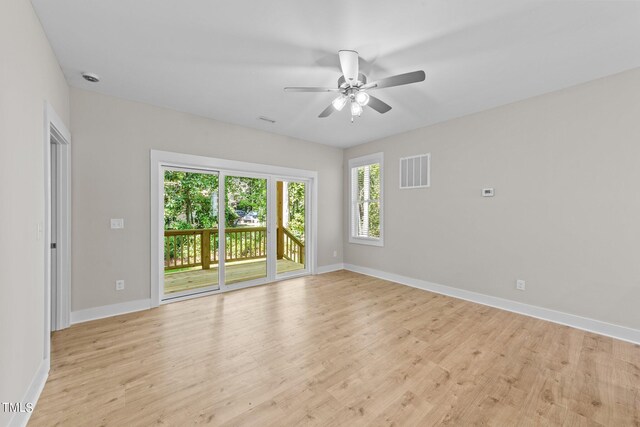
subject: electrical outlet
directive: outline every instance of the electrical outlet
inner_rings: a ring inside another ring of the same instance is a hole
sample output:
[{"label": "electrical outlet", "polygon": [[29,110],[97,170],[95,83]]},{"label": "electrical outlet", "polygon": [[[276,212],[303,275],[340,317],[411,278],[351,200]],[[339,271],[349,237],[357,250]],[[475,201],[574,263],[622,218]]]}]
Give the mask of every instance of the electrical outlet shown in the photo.
[{"label": "electrical outlet", "polygon": [[337,257],[337,250],[334,250],[333,252],[333,256],[334,258]]},{"label": "electrical outlet", "polygon": [[125,281],[123,280],[116,280],[116,289],[117,291],[122,290],[124,290],[125,286]]},{"label": "electrical outlet", "polygon": [[516,283],[516,289],[519,290],[524,291],[526,286],[526,282],[523,280],[517,280]]}]

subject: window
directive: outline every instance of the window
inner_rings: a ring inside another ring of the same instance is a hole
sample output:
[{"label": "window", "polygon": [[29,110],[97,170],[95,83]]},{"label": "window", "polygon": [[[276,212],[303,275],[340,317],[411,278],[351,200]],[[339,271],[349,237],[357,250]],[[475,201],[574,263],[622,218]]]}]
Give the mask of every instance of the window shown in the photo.
[{"label": "window", "polygon": [[350,193],[351,197],[350,210],[350,242],[380,246],[383,246],[383,193],[382,189],[383,177],[383,153],[378,153],[349,160],[350,178]]}]

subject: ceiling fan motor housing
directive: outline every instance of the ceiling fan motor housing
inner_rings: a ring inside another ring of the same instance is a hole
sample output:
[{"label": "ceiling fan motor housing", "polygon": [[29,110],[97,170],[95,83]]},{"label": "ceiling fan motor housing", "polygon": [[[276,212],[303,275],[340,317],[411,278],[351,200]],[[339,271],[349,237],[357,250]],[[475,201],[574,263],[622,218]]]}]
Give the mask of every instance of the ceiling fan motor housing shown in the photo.
[{"label": "ceiling fan motor housing", "polygon": [[[359,72],[358,76],[358,80],[355,86],[356,87],[360,87],[366,84],[367,83],[367,79],[365,75]],[[338,87],[342,89],[346,89],[349,88],[349,83],[347,83],[345,78],[344,76],[340,76],[338,80]]]}]

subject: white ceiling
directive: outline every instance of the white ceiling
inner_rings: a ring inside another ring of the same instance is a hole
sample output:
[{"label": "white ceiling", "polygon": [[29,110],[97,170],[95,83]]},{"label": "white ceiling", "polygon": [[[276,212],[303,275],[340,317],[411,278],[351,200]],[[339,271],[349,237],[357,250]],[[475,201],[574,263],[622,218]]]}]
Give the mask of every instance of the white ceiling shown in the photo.
[{"label": "white ceiling", "polygon": [[[69,83],[74,86],[329,145],[345,147],[450,119],[640,66],[640,2],[607,0],[533,1],[501,0],[335,0],[313,1],[289,0],[252,1],[178,0],[32,0]],[[422,69],[428,74],[425,82],[375,91],[376,95],[394,108],[384,116],[368,108],[352,126],[347,108],[323,120],[316,117],[336,95],[331,93],[284,93],[284,86],[334,86],[340,74],[337,57],[338,49],[356,49],[369,65],[362,65],[370,81],[391,75]],[[83,71],[95,72],[103,78],[99,84],[86,83],[80,76]],[[257,120],[258,115],[278,120],[274,125]]]}]

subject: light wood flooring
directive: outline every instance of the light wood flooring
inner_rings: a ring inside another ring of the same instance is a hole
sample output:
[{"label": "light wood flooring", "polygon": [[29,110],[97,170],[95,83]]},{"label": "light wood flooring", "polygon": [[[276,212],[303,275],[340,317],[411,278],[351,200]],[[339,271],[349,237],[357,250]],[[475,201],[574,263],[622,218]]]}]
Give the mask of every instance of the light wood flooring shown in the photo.
[{"label": "light wood flooring", "polygon": [[[214,267],[207,270],[197,269],[187,271],[173,272],[166,272],[164,279],[165,294],[173,293],[205,287],[218,284],[218,268]],[[235,283],[245,281],[266,277],[266,259],[260,259],[249,261],[233,262],[225,264],[225,276],[227,284]],[[277,273],[283,273],[305,269],[304,265],[296,262],[284,259],[279,259],[276,266]]]},{"label": "light wood flooring", "polygon": [[341,271],[165,305],[155,309],[77,325],[54,334],[51,374],[31,419],[31,426],[125,426],[254,425],[258,426],[339,425],[349,426],[370,425],[424,426],[439,425],[577,425],[640,426],[640,346],[535,319],[345,271]]}]

